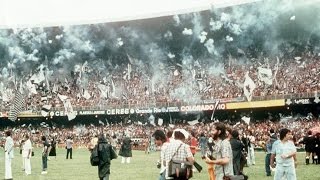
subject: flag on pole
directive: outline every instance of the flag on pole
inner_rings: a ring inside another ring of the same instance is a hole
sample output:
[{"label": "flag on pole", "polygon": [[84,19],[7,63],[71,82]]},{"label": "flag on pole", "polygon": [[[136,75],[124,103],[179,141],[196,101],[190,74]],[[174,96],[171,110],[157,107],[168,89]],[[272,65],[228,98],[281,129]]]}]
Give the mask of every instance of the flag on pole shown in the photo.
[{"label": "flag on pole", "polygon": [[20,90],[16,90],[15,96],[12,104],[10,107],[9,116],[8,118],[12,121],[15,121],[17,118],[18,114],[24,110],[24,100],[22,92]]},{"label": "flag on pole", "polygon": [[211,117],[211,122],[213,120],[214,114],[217,107],[220,101],[221,100],[217,100],[215,103],[215,104]]},{"label": "flag on pole", "polygon": [[41,114],[43,117],[47,117],[51,108],[52,105],[43,105],[41,110]]}]

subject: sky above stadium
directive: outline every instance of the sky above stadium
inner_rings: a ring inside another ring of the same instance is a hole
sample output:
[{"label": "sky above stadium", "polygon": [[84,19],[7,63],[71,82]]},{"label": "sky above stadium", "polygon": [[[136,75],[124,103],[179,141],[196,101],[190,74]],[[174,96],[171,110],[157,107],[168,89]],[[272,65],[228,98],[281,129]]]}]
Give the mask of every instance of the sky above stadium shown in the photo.
[{"label": "sky above stadium", "polygon": [[[100,72],[102,77],[110,81],[112,73],[121,66],[126,66],[124,74],[133,69],[142,74],[144,79],[149,80],[154,87],[164,85],[171,80],[163,78],[171,71],[183,74],[186,81],[170,93],[173,97],[184,99],[191,97],[199,98],[187,87],[198,86],[203,90],[209,85],[204,82],[201,86],[198,82],[189,81],[195,79],[195,70],[206,69],[212,74],[225,75],[224,65],[227,61],[229,56],[235,57],[239,64],[248,63],[256,63],[250,59],[262,57],[278,58],[283,59],[287,53],[297,57],[307,50],[320,55],[320,4],[316,1],[286,0],[268,0],[239,6],[231,6],[223,8],[210,8],[206,10],[131,21],[124,21],[105,23],[73,25],[65,25],[49,27],[37,27],[39,21],[34,24],[36,28],[8,28],[0,30],[0,92],[3,99],[6,88],[11,87],[12,82],[16,84],[23,83],[27,84],[33,77],[40,81],[59,79],[63,81],[70,76],[71,71],[77,72],[82,71],[82,67]],[[50,14],[50,8],[55,9],[60,5],[62,12],[66,11],[65,5],[72,5],[58,0],[53,4],[46,4],[50,7],[45,13],[41,3],[34,5],[39,12],[35,15],[32,10],[27,8],[29,4],[18,4],[19,8],[14,9],[13,1],[0,1],[8,3],[6,7],[13,8],[4,10],[7,14],[2,22],[14,22],[14,13],[24,12],[26,17],[39,16],[39,14]],[[88,79],[82,75],[81,87],[87,90]],[[271,74],[269,81],[275,75],[276,71],[275,67],[269,67]],[[22,24],[21,14],[13,24]],[[121,94],[121,87],[115,87],[117,93]],[[76,17],[76,15],[69,12],[69,17]],[[18,83],[17,79],[24,80]],[[82,9],[85,16],[87,12]],[[56,16],[63,20],[62,16]]]},{"label": "sky above stadium", "polygon": [[120,21],[145,18],[155,17],[193,12],[210,9],[212,6],[217,7],[224,7],[251,2],[260,1],[262,0],[173,0],[133,0],[135,1],[127,0],[106,1],[104,0],[80,0],[75,2],[73,1],[57,0],[53,1],[31,0],[24,1],[16,0],[0,0],[0,28],[20,27],[29,27],[71,25]]}]

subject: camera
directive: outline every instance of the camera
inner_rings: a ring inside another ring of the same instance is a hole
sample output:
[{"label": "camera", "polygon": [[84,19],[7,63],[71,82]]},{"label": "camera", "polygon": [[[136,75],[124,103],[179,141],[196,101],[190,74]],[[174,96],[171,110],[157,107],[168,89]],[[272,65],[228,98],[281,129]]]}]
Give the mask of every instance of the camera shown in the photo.
[{"label": "camera", "polygon": [[207,152],[206,156],[211,160],[215,160],[215,159],[212,155],[212,153]]},{"label": "camera", "polygon": [[161,167],[161,162],[158,160],[156,164],[156,166],[159,170]]}]

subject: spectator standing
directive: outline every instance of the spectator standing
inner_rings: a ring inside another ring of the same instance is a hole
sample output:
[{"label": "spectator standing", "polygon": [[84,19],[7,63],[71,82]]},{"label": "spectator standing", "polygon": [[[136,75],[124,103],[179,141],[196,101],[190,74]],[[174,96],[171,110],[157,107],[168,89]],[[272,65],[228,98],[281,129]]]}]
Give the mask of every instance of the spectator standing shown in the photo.
[{"label": "spectator standing", "polygon": [[[169,167],[169,161],[174,160],[183,161],[187,160],[188,161],[192,164],[194,163],[194,158],[190,149],[189,145],[185,144],[185,140],[188,138],[188,134],[185,130],[181,129],[176,129],[173,133],[173,134],[175,141],[171,142],[170,143],[167,148],[165,152],[165,157],[166,167]],[[174,177],[175,180],[186,180],[189,178],[187,177],[180,176],[178,177]],[[168,171],[166,171],[166,178],[169,178]]]},{"label": "spectator standing", "polygon": [[41,174],[47,174],[47,166],[48,156],[48,152],[50,152],[51,146],[46,137],[44,136],[41,137],[41,138],[43,146],[42,157],[42,170]]},{"label": "spectator standing", "polygon": [[270,160],[271,158],[272,147],[275,141],[277,141],[277,136],[274,131],[274,129],[270,129],[270,134],[271,135],[267,136],[266,143],[266,151],[265,164],[266,176],[271,176]]},{"label": "spectator standing", "polygon": [[160,166],[160,173],[159,180],[165,180],[166,167],[165,162],[165,152],[169,144],[167,141],[167,139],[165,133],[161,130],[156,130],[153,134],[152,136],[154,137],[156,145],[161,147],[160,156],[160,162],[158,162],[158,166]]},{"label": "spectator standing", "polygon": [[56,160],[56,147],[57,141],[56,143],[56,138],[57,137],[53,136],[51,142],[51,151],[50,149],[49,156],[53,157],[51,156],[55,157]]},{"label": "spectator standing", "polygon": [[219,122],[213,125],[212,130],[213,140],[214,138],[213,156],[214,160],[212,160],[207,157],[206,159],[206,163],[209,164],[215,164],[215,176],[216,180],[222,180],[224,175],[231,176],[229,175],[234,175],[233,170],[232,153],[232,149],[230,143],[226,138],[226,128],[224,124]]},{"label": "spectator standing", "polygon": [[121,147],[119,151],[119,156],[123,156],[122,157],[121,163],[127,163],[129,164],[131,160],[132,154],[132,141],[130,137],[125,137],[123,140]]},{"label": "spectator standing", "polygon": [[309,165],[310,161],[310,155],[312,155],[313,163],[315,158],[314,157],[315,153],[314,152],[315,139],[312,135],[312,131],[309,130],[307,133],[308,134],[304,137],[302,142],[305,146],[306,155],[305,160],[306,165]]},{"label": "spectator standing", "polygon": [[70,155],[70,159],[72,159],[72,151],[73,147],[72,149],[73,145],[73,139],[72,141],[71,136],[68,136],[66,142],[66,151],[67,149],[66,159],[68,159],[69,158],[69,154]]},{"label": "spectator standing", "polygon": [[241,172],[242,174],[242,170],[240,164],[242,153],[242,149],[243,151],[244,146],[240,140],[239,139],[239,134],[237,130],[233,130],[231,133],[231,137],[230,142],[232,150],[233,162],[233,169],[234,175],[240,175]]},{"label": "spectator standing", "polygon": [[110,172],[111,160],[115,158],[115,153],[111,145],[107,143],[107,141],[104,135],[102,134],[101,134],[98,139],[98,145],[97,143],[98,149],[98,154],[99,158],[98,171],[99,179],[102,180],[109,180]]},{"label": "spectator standing", "polygon": [[26,175],[30,175],[31,173],[31,162],[32,148],[32,144],[30,138],[28,134],[26,134],[24,138],[25,142],[23,146],[22,155],[24,163],[23,162],[24,166],[24,170]]},{"label": "spectator standing", "polygon": [[248,165],[255,165],[255,154],[254,150],[255,146],[255,138],[252,133],[253,132],[249,131],[249,135],[248,138],[249,142],[248,151]]},{"label": "spectator standing", "polygon": [[191,133],[190,144],[190,149],[193,155],[193,157],[196,153],[198,146],[198,141],[196,137],[195,138],[195,134],[194,131],[191,131],[190,135]]},{"label": "spectator standing", "polygon": [[14,157],[14,142],[11,136],[11,131],[6,131],[5,149],[5,179],[12,179],[12,160]]},{"label": "spectator standing", "polygon": [[291,131],[285,128],[280,130],[280,140],[277,140],[273,145],[271,155],[271,159],[270,163],[273,168],[275,168],[274,161],[276,157],[277,162],[274,180],[296,180],[296,173],[295,169],[297,164],[296,157],[296,148],[293,142],[291,141],[292,137]]},{"label": "spectator standing", "polygon": [[205,159],[206,152],[207,146],[207,139],[203,132],[200,134],[199,142],[201,154],[201,158],[204,159]]},{"label": "spectator standing", "polygon": [[25,171],[24,157],[22,155],[23,150],[23,146],[25,142],[25,141],[22,137],[22,139],[19,144],[19,150],[20,152],[19,153],[21,154],[22,162],[22,171]]}]

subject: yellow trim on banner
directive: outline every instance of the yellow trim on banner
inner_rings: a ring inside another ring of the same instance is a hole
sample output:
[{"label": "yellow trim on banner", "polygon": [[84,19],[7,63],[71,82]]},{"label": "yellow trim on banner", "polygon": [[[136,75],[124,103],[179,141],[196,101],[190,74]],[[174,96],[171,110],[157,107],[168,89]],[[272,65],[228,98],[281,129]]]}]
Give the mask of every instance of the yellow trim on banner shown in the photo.
[{"label": "yellow trim on banner", "polygon": [[273,107],[284,106],[285,104],[285,99],[277,99],[279,100],[275,100],[259,101],[244,102],[234,103],[227,103],[226,105],[226,109],[239,109],[254,108],[269,107]]}]

